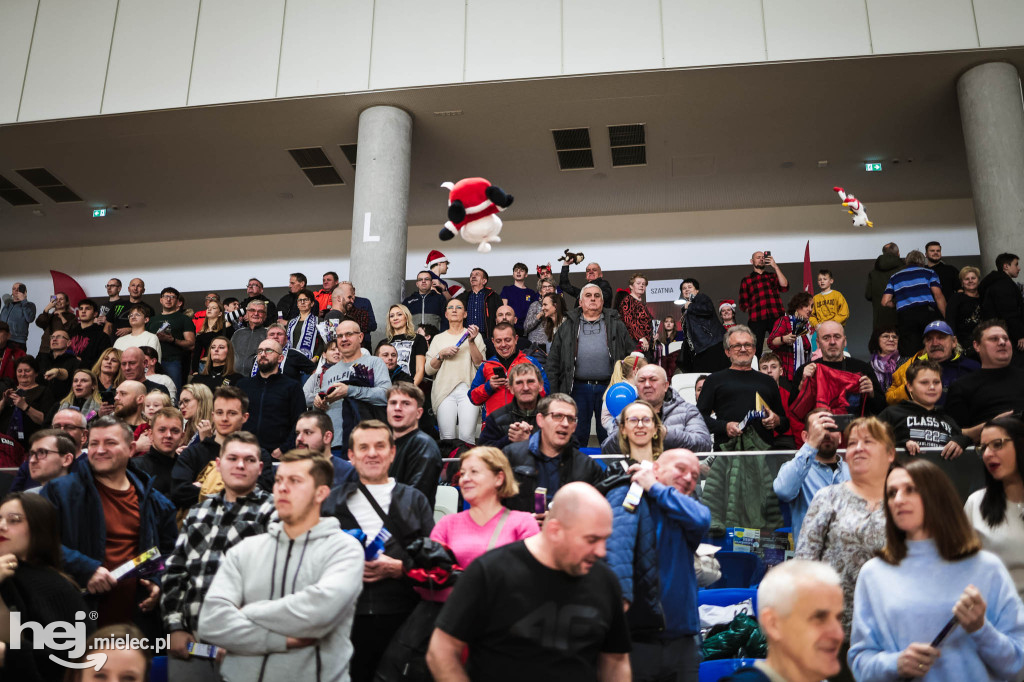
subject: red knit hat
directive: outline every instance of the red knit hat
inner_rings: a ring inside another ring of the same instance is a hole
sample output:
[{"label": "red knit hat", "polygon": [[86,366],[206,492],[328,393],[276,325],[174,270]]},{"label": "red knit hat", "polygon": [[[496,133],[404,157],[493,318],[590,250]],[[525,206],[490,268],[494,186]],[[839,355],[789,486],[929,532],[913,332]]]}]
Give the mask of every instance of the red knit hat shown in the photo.
[{"label": "red knit hat", "polygon": [[426,260],[426,267],[429,268],[434,266],[443,262],[448,262],[447,257],[441,252],[435,249],[430,251]]}]

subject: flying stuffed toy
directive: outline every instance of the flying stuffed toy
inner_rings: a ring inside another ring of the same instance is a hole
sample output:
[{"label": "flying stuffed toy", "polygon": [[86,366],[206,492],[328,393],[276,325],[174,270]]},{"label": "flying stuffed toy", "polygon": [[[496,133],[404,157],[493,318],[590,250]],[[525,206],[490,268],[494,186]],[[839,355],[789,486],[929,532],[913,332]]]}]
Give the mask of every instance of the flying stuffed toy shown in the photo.
[{"label": "flying stuffed toy", "polygon": [[479,245],[477,250],[482,253],[491,251],[491,242],[500,242],[499,234],[503,225],[497,213],[506,209],[513,203],[513,197],[483,178],[476,177],[462,179],[456,183],[446,182],[440,186],[449,190],[448,219],[438,236],[445,241],[452,239],[457,232],[465,241]]},{"label": "flying stuffed toy", "polygon": [[843,188],[838,186],[833,188],[837,193],[844,203],[842,205],[848,209],[849,214],[854,216],[852,222],[854,226],[862,227],[866,226],[872,228],[873,224],[868,218],[863,203],[852,194],[846,193]]}]

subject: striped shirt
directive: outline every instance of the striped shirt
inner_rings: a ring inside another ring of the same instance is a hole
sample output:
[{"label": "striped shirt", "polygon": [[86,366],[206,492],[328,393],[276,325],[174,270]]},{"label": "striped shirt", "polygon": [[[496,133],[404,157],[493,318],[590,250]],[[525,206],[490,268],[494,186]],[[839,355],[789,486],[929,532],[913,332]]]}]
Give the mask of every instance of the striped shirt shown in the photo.
[{"label": "striped shirt", "polygon": [[893,297],[897,310],[923,305],[935,305],[935,300],[931,287],[941,288],[940,280],[934,271],[928,268],[912,266],[893,274],[890,278],[884,292]]}]

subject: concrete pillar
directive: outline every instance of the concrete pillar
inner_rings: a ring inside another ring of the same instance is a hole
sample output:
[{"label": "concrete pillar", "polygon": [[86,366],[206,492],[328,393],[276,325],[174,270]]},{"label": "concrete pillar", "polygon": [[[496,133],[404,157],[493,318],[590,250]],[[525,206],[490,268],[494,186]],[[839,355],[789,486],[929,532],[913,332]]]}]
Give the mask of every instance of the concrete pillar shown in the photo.
[{"label": "concrete pillar", "polygon": [[389,306],[402,300],[406,269],[407,239],[407,217],[410,171],[412,118],[407,112],[392,106],[376,106],[364,110],[359,117],[356,172],[354,191],[349,279],[357,286],[357,296],[371,299],[379,329],[374,335],[374,341],[382,336]]},{"label": "concrete pillar", "polygon": [[995,268],[995,256],[1002,252],[1021,253],[1021,233],[1024,228],[1024,101],[1019,74],[1013,64],[992,62],[973,67],[959,78],[957,88],[979,237],[983,274]]}]

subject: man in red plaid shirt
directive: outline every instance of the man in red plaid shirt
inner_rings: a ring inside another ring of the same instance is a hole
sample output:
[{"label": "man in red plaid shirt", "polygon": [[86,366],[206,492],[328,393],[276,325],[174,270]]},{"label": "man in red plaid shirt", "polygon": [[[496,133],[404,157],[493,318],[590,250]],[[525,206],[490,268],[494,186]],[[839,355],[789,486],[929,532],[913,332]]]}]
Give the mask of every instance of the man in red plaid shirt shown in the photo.
[{"label": "man in red plaid shirt", "polygon": [[[789,282],[770,253],[756,251],[750,261],[753,266],[753,272],[741,281],[738,303],[739,308],[749,314],[748,325],[756,336],[756,354],[760,354],[766,337],[770,331],[775,320],[785,312],[779,293],[789,290]],[[770,265],[773,271],[766,272],[766,265]]]}]

